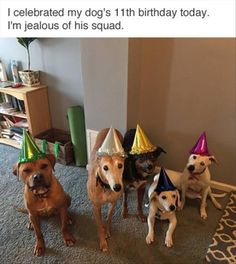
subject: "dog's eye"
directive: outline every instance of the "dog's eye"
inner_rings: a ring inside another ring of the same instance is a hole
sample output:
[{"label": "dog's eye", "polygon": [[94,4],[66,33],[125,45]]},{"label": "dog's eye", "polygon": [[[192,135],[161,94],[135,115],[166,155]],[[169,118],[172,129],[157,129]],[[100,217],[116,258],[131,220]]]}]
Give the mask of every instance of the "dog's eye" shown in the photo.
[{"label": "dog's eye", "polygon": [[200,163],[201,166],[205,166],[205,163],[203,162]]},{"label": "dog's eye", "polygon": [[168,198],[164,195],[162,197],[162,199],[166,200],[164,199]]},{"label": "dog's eye", "polygon": [[109,169],[107,165],[106,165],[102,168],[106,171],[108,171],[108,169]]},{"label": "dog's eye", "polygon": [[174,195],[172,195],[173,198],[177,198],[176,197],[175,193]]},{"label": "dog's eye", "polygon": [[25,173],[31,173],[32,171],[32,169],[28,168],[26,168],[22,171]]},{"label": "dog's eye", "polygon": [[118,165],[119,170],[120,169],[124,166],[120,163]]},{"label": "dog's eye", "polygon": [[198,157],[194,156],[193,155],[193,159],[196,159]]},{"label": "dog's eye", "polygon": [[41,167],[41,169],[46,169],[48,166],[48,164],[44,163],[46,164],[42,164]]}]

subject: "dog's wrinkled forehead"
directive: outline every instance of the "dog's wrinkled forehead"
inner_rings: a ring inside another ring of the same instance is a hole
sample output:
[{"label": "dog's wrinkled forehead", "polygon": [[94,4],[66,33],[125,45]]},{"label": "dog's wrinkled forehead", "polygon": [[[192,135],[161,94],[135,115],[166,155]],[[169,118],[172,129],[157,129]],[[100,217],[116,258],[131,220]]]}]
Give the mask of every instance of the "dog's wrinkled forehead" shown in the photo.
[{"label": "dog's wrinkled forehead", "polygon": [[136,161],[143,162],[148,161],[146,160],[155,161],[157,157],[154,152],[149,152],[147,153],[135,155],[132,155],[134,160]]},{"label": "dog's wrinkled forehead", "polygon": [[188,161],[189,166],[190,164],[194,165],[195,164],[200,164],[198,163],[203,164],[203,162],[206,166],[210,165],[213,160],[213,157],[211,156],[203,156],[195,154],[191,154]]}]

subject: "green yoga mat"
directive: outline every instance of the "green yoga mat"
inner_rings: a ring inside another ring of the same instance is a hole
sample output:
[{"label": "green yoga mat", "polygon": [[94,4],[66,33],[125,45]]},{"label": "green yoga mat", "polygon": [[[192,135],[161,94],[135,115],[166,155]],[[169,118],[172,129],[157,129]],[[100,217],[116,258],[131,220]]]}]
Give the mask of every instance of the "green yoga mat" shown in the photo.
[{"label": "green yoga mat", "polygon": [[85,125],[84,112],[81,106],[73,106],[69,107],[67,111],[69,126],[74,152],[76,166],[86,166],[87,162],[87,155],[86,138]]}]

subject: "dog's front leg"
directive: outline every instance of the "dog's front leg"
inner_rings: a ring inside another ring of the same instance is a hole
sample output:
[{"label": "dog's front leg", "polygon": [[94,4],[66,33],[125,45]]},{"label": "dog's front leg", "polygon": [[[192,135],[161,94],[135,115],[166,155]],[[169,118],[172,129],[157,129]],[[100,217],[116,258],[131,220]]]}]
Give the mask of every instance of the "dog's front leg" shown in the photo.
[{"label": "dog's front leg", "polygon": [[110,204],[107,217],[106,224],[107,224],[106,227],[106,238],[109,238],[110,237],[110,233],[111,227],[112,218],[114,211],[116,203],[114,202]]},{"label": "dog's front leg", "polygon": [[175,229],[176,228],[177,220],[175,215],[173,215],[169,220],[169,227],[166,233],[165,244],[168,247],[172,247],[173,245],[173,240],[172,236]]},{"label": "dog's front leg", "polygon": [[129,192],[128,188],[124,187],[123,197],[122,206],[122,216],[123,218],[127,218],[128,214],[128,207],[127,203],[128,195],[128,190]]},{"label": "dog's front leg", "polygon": [[204,221],[207,217],[206,208],[206,201],[209,189],[208,185],[207,187],[203,188],[202,191],[202,196],[200,208],[200,215],[202,219],[203,217]]},{"label": "dog's front leg", "polygon": [[181,185],[181,203],[180,210],[182,210],[184,208],[186,195],[187,187],[187,182],[183,182]]},{"label": "dog's front leg", "polygon": [[154,241],[154,231],[155,217],[157,210],[157,206],[153,203],[155,202],[150,202],[150,206],[148,218],[148,235],[146,237],[146,243],[149,244],[153,243]]},{"label": "dog's front leg", "polygon": [[39,219],[37,215],[35,215],[29,214],[29,218],[30,222],[33,226],[34,232],[35,230],[36,238],[36,242],[34,250],[34,254],[37,256],[41,256],[44,252],[45,250],[45,246],[43,236],[40,227]]},{"label": "dog's front leg", "polygon": [[100,241],[99,243],[101,252],[102,251],[107,251],[108,249],[108,244],[106,240],[106,231],[104,227],[102,222],[101,209],[101,205],[93,205],[93,210],[96,223],[98,235]]},{"label": "dog's front leg", "polygon": [[145,215],[143,213],[142,204],[145,191],[145,184],[141,185],[137,190],[137,195],[138,205],[137,209],[138,217],[141,221],[142,222],[146,222],[146,220],[147,220]]},{"label": "dog's front leg", "polygon": [[64,207],[60,209],[60,215],[62,227],[62,232],[64,241],[67,247],[68,246],[73,246],[75,244],[75,240],[73,236],[69,233],[68,228],[69,219],[68,215],[68,211],[66,207]]}]

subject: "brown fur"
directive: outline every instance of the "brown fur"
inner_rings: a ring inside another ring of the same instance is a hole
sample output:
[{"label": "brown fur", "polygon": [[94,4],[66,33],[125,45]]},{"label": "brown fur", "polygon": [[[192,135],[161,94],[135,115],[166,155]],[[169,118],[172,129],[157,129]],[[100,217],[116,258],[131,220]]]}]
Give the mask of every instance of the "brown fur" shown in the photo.
[{"label": "brown fur", "polygon": [[[47,157],[31,162],[16,164],[13,169],[13,173],[19,177],[19,179],[23,181],[25,185],[24,192],[24,199],[25,209],[17,209],[18,211],[25,212],[27,211],[29,215],[29,228],[34,229],[36,236],[36,244],[34,250],[34,254],[38,256],[42,255],[45,250],[45,246],[43,236],[40,229],[39,216],[48,216],[55,213],[59,213],[61,218],[63,238],[66,245],[69,246],[74,246],[75,240],[68,230],[68,221],[69,223],[68,211],[67,209],[70,205],[71,198],[64,192],[63,188],[59,182],[53,174],[53,170],[55,163],[55,157],[52,155],[47,155]],[[36,184],[35,180],[35,175],[39,175],[40,173],[42,180]]]},{"label": "brown fur", "polygon": [[[110,156],[105,156],[99,157],[96,155],[97,151],[102,144],[109,130],[110,129],[104,129],[99,132],[96,140],[95,145],[92,151],[89,162],[88,171],[88,176],[87,187],[88,195],[92,203],[93,207],[93,211],[97,227],[98,234],[100,241],[100,250],[107,251],[108,249],[107,239],[110,235],[110,228],[112,217],[115,207],[117,199],[121,196],[123,189],[122,177],[124,165],[124,158],[116,155]],[[101,212],[101,208],[105,203],[109,203],[110,205],[107,218],[104,225],[102,219]],[[97,180],[97,175],[99,175],[103,182],[110,185],[110,189],[102,187],[102,186]],[[120,185],[121,189],[118,191],[114,191],[115,184]],[[122,142],[123,138],[119,131],[116,131],[119,138]],[[104,166],[108,167],[107,171],[104,170]]]}]

